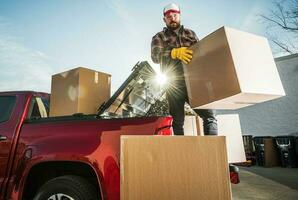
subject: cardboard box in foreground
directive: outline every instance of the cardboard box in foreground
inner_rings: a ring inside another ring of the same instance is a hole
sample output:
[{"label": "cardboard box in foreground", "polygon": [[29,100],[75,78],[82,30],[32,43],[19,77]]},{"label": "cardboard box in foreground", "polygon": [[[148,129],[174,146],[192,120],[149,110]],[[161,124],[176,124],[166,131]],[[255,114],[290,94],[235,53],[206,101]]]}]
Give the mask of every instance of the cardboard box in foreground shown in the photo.
[{"label": "cardboard box in foreground", "polygon": [[278,98],[285,95],[284,91],[272,54],[270,47],[266,38],[226,27],[222,27],[204,38],[198,43],[191,47],[194,51],[193,59],[184,69],[190,104],[191,108],[214,109],[236,109],[262,102]]},{"label": "cardboard box in foreground", "polygon": [[231,189],[229,175],[225,137],[220,136],[216,137],[212,136],[121,136],[121,161],[120,165],[121,185],[121,200],[154,200],[158,199],[167,200],[193,200],[198,199],[202,200],[219,199],[223,199],[227,200],[231,199]]},{"label": "cardboard box in foreground", "polygon": [[57,74],[52,76],[51,94],[50,101],[50,116],[56,116],[73,115],[74,113],[95,114],[97,113],[97,110],[101,104],[110,98],[111,75],[81,67]]}]

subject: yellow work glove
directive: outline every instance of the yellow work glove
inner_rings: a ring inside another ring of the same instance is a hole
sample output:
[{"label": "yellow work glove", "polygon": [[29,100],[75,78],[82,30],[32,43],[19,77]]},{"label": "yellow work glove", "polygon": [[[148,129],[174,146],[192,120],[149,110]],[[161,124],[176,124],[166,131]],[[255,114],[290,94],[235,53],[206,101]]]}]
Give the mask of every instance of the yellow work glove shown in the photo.
[{"label": "yellow work glove", "polygon": [[171,52],[171,58],[175,59],[179,59],[180,60],[186,64],[188,64],[192,58],[193,51],[188,49],[186,48],[188,47],[182,47],[178,48],[173,48]]}]

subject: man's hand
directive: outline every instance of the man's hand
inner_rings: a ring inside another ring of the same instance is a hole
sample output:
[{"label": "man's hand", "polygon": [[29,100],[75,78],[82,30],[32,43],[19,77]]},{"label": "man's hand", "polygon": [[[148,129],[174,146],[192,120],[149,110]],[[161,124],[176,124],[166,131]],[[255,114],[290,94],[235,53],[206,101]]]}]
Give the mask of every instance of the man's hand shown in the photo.
[{"label": "man's hand", "polygon": [[171,53],[171,57],[174,59],[178,59],[185,63],[186,64],[188,64],[192,58],[193,52],[192,50],[187,49],[187,47],[179,47],[181,48],[176,48],[172,49]]}]

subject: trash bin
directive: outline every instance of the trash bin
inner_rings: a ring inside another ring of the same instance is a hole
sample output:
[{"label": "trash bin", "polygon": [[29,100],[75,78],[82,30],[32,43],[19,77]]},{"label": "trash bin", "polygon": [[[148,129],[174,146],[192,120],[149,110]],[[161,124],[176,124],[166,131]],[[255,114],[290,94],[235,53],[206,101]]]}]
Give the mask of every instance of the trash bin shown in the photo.
[{"label": "trash bin", "polygon": [[246,157],[248,164],[249,162],[248,166],[255,164],[255,157],[253,145],[253,136],[251,135],[243,135],[243,141]]},{"label": "trash bin", "polygon": [[243,135],[242,138],[243,136],[243,140],[245,151],[245,152],[252,153],[253,151],[253,136],[251,135]]},{"label": "trash bin", "polygon": [[296,153],[297,163],[298,161],[298,136],[296,136]]},{"label": "trash bin", "polygon": [[273,137],[269,136],[259,136],[253,138],[255,149],[256,161],[259,166],[269,167],[280,166],[280,158],[277,146]]},{"label": "trash bin", "polygon": [[281,162],[282,167],[298,167],[298,163],[297,159],[298,153],[298,148],[297,146],[298,138],[294,136],[278,136],[274,138],[279,149],[280,154]]},{"label": "trash bin", "polygon": [[265,150],[264,139],[269,138],[273,138],[270,136],[256,136],[254,137],[253,138],[254,145],[255,147],[255,151],[256,161],[257,165],[262,166],[266,165],[265,164]]}]

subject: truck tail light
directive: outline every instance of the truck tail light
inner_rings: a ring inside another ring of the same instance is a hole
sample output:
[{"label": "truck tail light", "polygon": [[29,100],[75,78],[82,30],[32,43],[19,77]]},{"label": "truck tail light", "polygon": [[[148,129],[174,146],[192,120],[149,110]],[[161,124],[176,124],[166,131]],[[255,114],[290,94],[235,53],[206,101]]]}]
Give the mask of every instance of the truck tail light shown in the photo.
[{"label": "truck tail light", "polygon": [[161,119],[162,121],[159,125],[155,132],[155,135],[173,135],[172,122],[173,120],[171,116],[167,116],[169,117],[165,117]]},{"label": "truck tail light", "polygon": [[236,172],[230,172],[230,179],[231,183],[236,184],[240,183],[239,176],[240,175]]},{"label": "truck tail light", "polygon": [[171,126],[167,126],[169,127],[164,127],[159,129],[158,131],[157,129],[156,135],[173,135],[173,131]]},{"label": "truck tail light", "polygon": [[231,183],[236,184],[238,184],[240,182],[239,175],[239,168],[236,166],[232,164],[229,164],[229,168],[230,176]]}]

